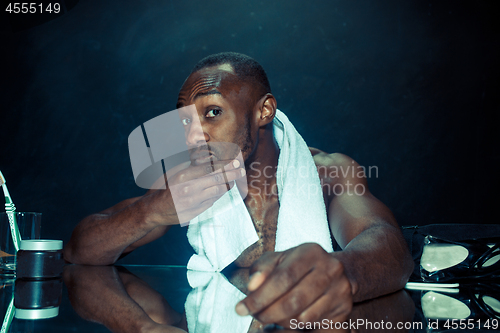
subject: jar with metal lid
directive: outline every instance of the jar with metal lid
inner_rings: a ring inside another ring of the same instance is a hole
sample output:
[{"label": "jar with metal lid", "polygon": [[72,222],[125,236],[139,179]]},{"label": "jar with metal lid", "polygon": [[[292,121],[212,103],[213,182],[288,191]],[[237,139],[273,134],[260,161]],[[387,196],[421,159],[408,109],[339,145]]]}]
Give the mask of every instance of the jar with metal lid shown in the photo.
[{"label": "jar with metal lid", "polygon": [[60,240],[42,240],[38,239],[34,240],[22,240],[17,255],[16,279],[43,279],[56,278],[61,276],[64,264],[62,253],[63,242]]},{"label": "jar with metal lid", "polygon": [[15,314],[15,318],[20,319],[27,319],[31,320],[40,319],[52,318],[57,316],[59,312],[59,308],[62,298],[62,278],[52,278],[50,279],[16,279],[15,286],[15,296],[14,300]]}]

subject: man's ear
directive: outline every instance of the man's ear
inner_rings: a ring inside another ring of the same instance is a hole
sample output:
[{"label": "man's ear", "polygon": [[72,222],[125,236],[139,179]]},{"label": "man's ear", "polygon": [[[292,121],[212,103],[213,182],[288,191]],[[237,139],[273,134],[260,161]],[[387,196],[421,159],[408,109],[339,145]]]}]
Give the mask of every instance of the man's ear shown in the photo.
[{"label": "man's ear", "polygon": [[272,122],[275,116],[277,107],[277,103],[275,97],[270,93],[266,93],[257,103],[258,109],[255,115],[258,117],[257,122],[258,126],[261,127],[266,125]]}]

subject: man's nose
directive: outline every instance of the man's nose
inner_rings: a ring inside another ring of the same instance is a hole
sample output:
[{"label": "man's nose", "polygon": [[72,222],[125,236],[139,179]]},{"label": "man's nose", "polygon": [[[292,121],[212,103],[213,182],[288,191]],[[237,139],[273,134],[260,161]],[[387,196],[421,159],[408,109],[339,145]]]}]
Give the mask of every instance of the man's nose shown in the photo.
[{"label": "man's nose", "polygon": [[206,144],[207,141],[209,141],[208,135],[205,133],[200,123],[198,122],[193,122],[187,131],[186,136],[186,143],[188,147],[201,145]]}]

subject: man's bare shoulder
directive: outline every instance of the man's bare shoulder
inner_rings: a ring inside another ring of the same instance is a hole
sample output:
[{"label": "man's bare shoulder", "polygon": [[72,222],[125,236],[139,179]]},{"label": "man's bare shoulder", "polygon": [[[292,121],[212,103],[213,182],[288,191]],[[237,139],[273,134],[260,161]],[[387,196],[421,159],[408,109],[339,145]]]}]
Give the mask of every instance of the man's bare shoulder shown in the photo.
[{"label": "man's bare shoulder", "polygon": [[366,187],[366,179],[364,169],[355,161],[349,156],[339,153],[332,153],[330,154],[315,148],[309,147],[317,168],[319,177],[322,184],[327,184],[331,187],[341,183],[342,186],[355,185],[359,183]]},{"label": "man's bare shoulder", "polygon": [[308,147],[313,157],[315,163],[317,167],[330,167],[339,168],[344,167],[351,166],[356,163],[353,159],[346,155],[339,153],[327,153],[316,148]]}]

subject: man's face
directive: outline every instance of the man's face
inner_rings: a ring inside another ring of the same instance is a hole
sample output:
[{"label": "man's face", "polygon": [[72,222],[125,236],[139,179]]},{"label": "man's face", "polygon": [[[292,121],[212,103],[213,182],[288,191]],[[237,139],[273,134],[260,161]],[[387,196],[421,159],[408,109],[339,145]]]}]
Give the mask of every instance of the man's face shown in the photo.
[{"label": "man's face", "polygon": [[177,109],[194,104],[195,108],[186,108],[180,111],[180,116],[185,128],[186,142],[190,151],[190,158],[193,166],[215,160],[227,160],[236,158],[240,149],[245,161],[254,149],[254,139],[252,135],[252,125],[251,121],[253,113],[252,90],[248,84],[241,82],[235,74],[231,66],[226,64],[203,69],[190,75],[184,84],[179,94]]}]

